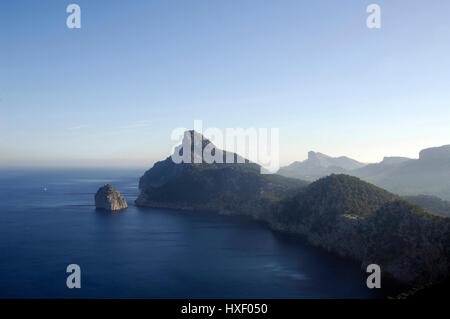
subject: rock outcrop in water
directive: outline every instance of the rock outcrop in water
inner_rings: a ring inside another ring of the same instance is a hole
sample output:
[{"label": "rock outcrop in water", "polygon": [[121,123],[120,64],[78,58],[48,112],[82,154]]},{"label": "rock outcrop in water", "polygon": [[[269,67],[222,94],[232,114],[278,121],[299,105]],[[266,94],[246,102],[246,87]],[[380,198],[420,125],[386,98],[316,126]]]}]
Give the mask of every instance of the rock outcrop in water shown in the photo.
[{"label": "rock outcrop in water", "polygon": [[[195,164],[175,164],[170,157],[155,164],[140,180],[141,193],[135,204],[142,206],[211,211],[226,214],[236,214],[247,215],[266,222],[275,230],[301,235],[306,237],[310,243],[337,254],[358,260],[363,268],[368,264],[377,264],[381,266],[382,273],[405,283],[417,286],[450,278],[450,218],[436,216],[419,206],[413,204],[385,190],[348,175],[331,175],[308,185],[304,182],[298,181],[277,175],[261,175],[258,165],[247,162],[243,164],[209,164],[202,162]],[[186,133],[193,135],[192,131]]]},{"label": "rock outcrop in water", "polygon": [[96,208],[111,211],[117,211],[125,209],[128,207],[125,199],[111,184],[106,184],[98,190],[95,196],[95,200]]}]

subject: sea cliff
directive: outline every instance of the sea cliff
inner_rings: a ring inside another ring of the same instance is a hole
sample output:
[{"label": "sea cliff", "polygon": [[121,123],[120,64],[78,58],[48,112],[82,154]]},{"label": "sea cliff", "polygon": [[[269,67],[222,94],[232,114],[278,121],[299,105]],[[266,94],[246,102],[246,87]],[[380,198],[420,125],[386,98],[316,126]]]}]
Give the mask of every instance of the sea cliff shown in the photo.
[{"label": "sea cliff", "polygon": [[[396,195],[359,179],[346,175],[331,175],[310,184],[305,182],[276,175],[261,175],[259,165],[247,161],[241,164],[208,164],[203,162],[195,164],[187,163],[175,164],[170,157],[163,161],[156,163],[153,168],[146,172],[140,181],[141,193],[135,205],[142,206],[207,211],[225,214],[246,215],[266,222],[272,229],[304,236],[311,244],[340,255],[358,260],[363,268],[372,263],[380,265],[383,275],[388,276],[412,286],[418,286],[448,278],[450,265],[450,218],[436,216],[418,205],[412,204]],[[210,143],[204,139],[203,147]],[[192,137],[195,132],[185,132]]]}]

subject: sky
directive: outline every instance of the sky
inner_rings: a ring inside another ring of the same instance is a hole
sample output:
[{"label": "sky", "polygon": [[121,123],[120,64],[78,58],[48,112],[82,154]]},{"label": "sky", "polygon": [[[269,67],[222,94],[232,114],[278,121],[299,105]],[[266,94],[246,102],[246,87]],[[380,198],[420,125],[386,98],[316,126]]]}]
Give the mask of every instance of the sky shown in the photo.
[{"label": "sky", "polygon": [[[280,128],[280,160],[283,165],[306,158],[308,151],[313,150],[333,156],[346,155],[363,162],[378,162],[385,156],[404,156],[416,158],[421,149],[450,143],[450,0],[370,0],[188,0],[81,1],[44,0],[40,1],[0,1],[0,166],[115,166],[146,167],[169,155],[174,145],[170,134],[177,127],[193,128],[194,120],[203,120],[203,128]],[[373,2],[381,7],[381,29],[368,29],[366,7]],[[66,8],[72,2],[81,7],[81,29],[68,29]]]}]

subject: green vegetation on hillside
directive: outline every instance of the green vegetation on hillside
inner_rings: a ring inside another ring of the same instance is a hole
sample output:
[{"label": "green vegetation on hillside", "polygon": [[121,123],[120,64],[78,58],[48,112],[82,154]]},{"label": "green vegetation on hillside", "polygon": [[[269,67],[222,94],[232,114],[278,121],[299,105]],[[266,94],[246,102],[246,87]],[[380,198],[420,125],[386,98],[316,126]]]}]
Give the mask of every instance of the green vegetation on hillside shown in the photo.
[{"label": "green vegetation on hillside", "polygon": [[289,224],[303,222],[308,219],[310,223],[316,222],[322,224],[329,222],[333,222],[336,217],[344,214],[359,217],[366,216],[374,212],[382,205],[397,198],[396,196],[380,188],[362,181],[358,178],[346,175],[331,175],[328,177],[322,178],[302,190],[295,195],[281,202],[274,217],[277,223],[284,223]]},{"label": "green vegetation on hillside", "polygon": [[[135,204],[145,206],[209,211],[222,213],[247,215],[267,222],[273,229],[305,236],[313,245],[322,247],[329,251],[358,260],[362,263],[362,267],[374,263],[381,266],[383,274],[412,285],[420,285],[430,282],[437,282],[450,276],[450,218],[436,216],[421,207],[383,189],[352,176],[334,174],[310,183],[277,175],[261,175],[259,165],[247,161],[241,164],[209,164],[205,163],[193,164],[175,164],[170,157],[165,160],[157,163],[140,180],[141,193]],[[436,200],[428,201],[426,206],[437,205]],[[193,135],[192,131],[186,133]]]},{"label": "green vegetation on hillside", "polygon": [[429,195],[418,195],[416,196],[404,196],[405,199],[411,202],[421,206],[425,208],[431,212],[446,217],[450,217],[450,202],[443,200],[438,197]]},{"label": "green vegetation on hillside", "polygon": [[306,186],[307,183],[296,179],[292,179],[276,175],[261,175],[257,164],[169,164],[170,158],[163,163],[156,165],[156,170],[147,172],[141,179],[140,183],[142,190],[141,194],[137,201],[137,205],[148,206],[156,206],[226,212],[233,213],[239,213],[256,216],[265,212],[270,208],[270,204]]}]

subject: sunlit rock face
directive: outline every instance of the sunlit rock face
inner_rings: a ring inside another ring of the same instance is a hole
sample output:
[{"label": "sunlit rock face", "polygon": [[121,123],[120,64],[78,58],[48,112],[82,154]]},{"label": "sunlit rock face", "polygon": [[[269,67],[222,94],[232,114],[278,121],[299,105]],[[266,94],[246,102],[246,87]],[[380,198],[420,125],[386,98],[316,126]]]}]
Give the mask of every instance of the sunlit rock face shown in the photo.
[{"label": "sunlit rock face", "polygon": [[125,209],[128,207],[125,199],[111,184],[106,184],[98,190],[95,196],[95,200],[96,208],[111,211],[117,211]]}]

